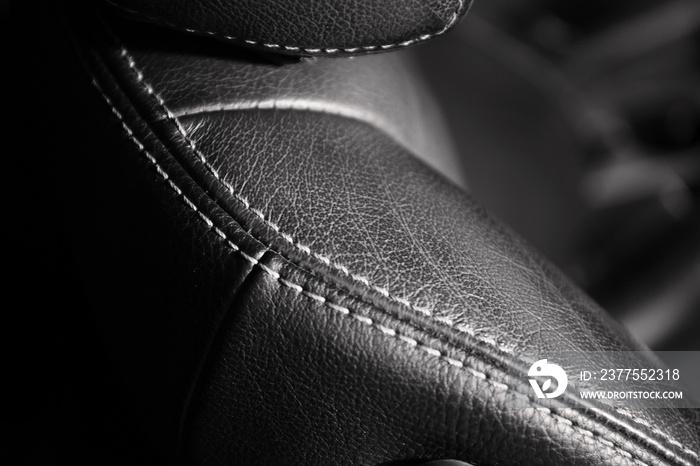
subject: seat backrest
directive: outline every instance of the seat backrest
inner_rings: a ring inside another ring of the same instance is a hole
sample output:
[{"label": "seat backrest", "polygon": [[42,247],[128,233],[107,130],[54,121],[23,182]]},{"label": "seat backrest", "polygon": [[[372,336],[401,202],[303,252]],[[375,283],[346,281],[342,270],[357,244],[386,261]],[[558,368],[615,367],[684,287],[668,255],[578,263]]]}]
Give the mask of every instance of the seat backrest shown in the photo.
[{"label": "seat backrest", "polygon": [[[573,352],[604,368],[613,352],[640,351],[635,360],[640,367],[661,367],[659,362],[545,260],[476,205],[467,194],[416,158],[451,150],[431,100],[414,70],[408,46],[446,32],[468,9],[467,1],[307,2],[247,1],[186,2],[107,0],[97,5],[62,4],[60,16],[73,45],[63,70],[65,90],[49,97],[73,108],[73,120],[56,122],[62,136],[54,143],[68,154],[55,168],[59,195],[94,311],[127,390],[153,440],[165,454],[199,463],[381,464],[401,460],[457,459],[475,464],[698,464],[698,411],[671,409],[619,409],[579,399],[572,389],[549,401],[538,398],[527,375],[537,360]],[[347,57],[396,49],[402,52]]]}]

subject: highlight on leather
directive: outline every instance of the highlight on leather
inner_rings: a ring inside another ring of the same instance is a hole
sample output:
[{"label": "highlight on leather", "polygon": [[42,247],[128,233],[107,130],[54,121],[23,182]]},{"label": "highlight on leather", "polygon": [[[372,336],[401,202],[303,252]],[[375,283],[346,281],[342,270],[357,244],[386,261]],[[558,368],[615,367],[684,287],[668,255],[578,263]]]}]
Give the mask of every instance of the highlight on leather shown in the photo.
[{"label": "highlight on leather", "polygon": [[396,49],[422,42],[444,33],[458,23],[468,10],[473,0],[360,0],[350,2],[346,0],[322,0],[311,2],[296,0],[281,3],[273,0],[103,0],[104,4],[112,10],[131,18],[193,34],[209,36],[226,41],[271,52],[293,55],[347,55],[372,53]]}]

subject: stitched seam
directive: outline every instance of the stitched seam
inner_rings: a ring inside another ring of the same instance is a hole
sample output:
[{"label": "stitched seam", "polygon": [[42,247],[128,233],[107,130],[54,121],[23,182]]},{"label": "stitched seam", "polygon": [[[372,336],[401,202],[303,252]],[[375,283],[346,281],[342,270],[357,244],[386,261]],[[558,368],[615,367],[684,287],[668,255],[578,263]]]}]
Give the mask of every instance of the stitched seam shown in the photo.
[{"label": "stitched seam", "polygon": [[104,0],[105,2],[114,7],[122,10],[130,14],[142,17],[159,24],[190,33],[202,34],[222,39],[237,41],[241,41],[249,45],[261,46],[266,48],[294,52],[304,52],[312,54],[326,54],[353,53],[363,51],[374,51],[405,47],[443,34],[453,26],[458,21],[460,12],[464,7],[464,0],[459,0],[457,8],[444,28],[434,33],[424,34],[412,39],[400,42],[381,45],[375,45],[340,48],[310,48],[298,46],[269,43],[262,41],[251,40],[210,31],[188,28],[143,12],[123,6],[111,0]]},{"label": "stitched seam", "polygon": [[[204,155],[196,146],[176,116],[172,113],[158,93],[146,82],[142,73],[137,67],[133,58],[123,46],[120,46],[120,55],[125,59],[141,85],[158,103],[168,119],[174,123],[178,131],[208,171],[226,188],[230,195],[240,202],[245,208],[256,216],[277,233],[288,243],[297,249],[320,260],[329,267],[341,272],[348,277],[378,292],[387,298],[422,314],[428,316],[457,330],[466,333],[478,341],[512,355],[512,350],[504,346],[492,338],[477,336],[471,328],[463,324],[456,325],[451,319],[440,316],[434,316],[431,310],[414,305],[404,298],[398,297],[390,293],[387,289],[376,286],[363,276],[351,273],[347,267],[332,261],[327,257],[314,252],[307,246],[297,242],[293,237],[283,231],[275,224],[266,218],[263,212],[253,207],[246,198],[236,192],[231,184],[225,181]],[[700,458],[697,453],[681,444],[667,434],[650,426],[646,421],[621,408],[613,407],[614,410],[635,422],[646,427],[686,453],[696,458]],[[469,294],[469,296],[483,300],[480,296]]]},{"label": "stitched seam", "polygon": [[426,344],[403,334],[370,318],[354,313],[350,308],[333,303],[325,296],[314,293],[287,279],[277,272],[243,251],[204,213],[191,201],[163,169],[154,157],[137,138],[111,100],[93,78],[93,83],[111,109],[112,114],[116,116],[130,141],[134,143],[150,164],[154,166],[158,174],[184,203],[189,208],[207,225],[208,230],[217,236],[234,251],[238,253],[253,266],[258,266],[267,274],[283,286],[318,303],[367,326],[375,328],[384,334],[402,341],[410,347],[424,352],[444,361],[453,366],[463,370],[504,392],[510,391],[513,396],[527,402],[535,409],[544,413],[557,422],[566,426],[584,436],[595,439],[601,444],[610,448],[623,457],[633,461],[642,466],[649,466],[634,454],[625,449],[619,444],[603,437],[603,435],[583,427],[548,408],[536,405],[527,395],[519,392],[513,387],[497,381],[487,374],[468,365],[465,361],[457,360]]},{"label": "stitched seam", "polygon": [[[235,191],[233,186],[221,177],[220,173],[210,163],[206,157],[196,146],[194,142],[188,135],[178,118],[172,113],[158,93],[146,82],[142,73],[136,65],[134,59],[122,45],[120,49],[120,55],[127,61],[128,65],[135,75],[139,83],[157,102],[168,119],[172,121],[183,138],[207,170],[228,191],[231,196],[242,204],[246,210],[252,213],[278,234],[286,242],[304,253],[312,256],[332,268],[357,282],[361,283],[389,299],[421,314],[431,317],[457,330],[464,332],[481,342],[506,353],[512,354],[512,350],[498,342],[493,338],[477,336],[472,328],[463,324],[456,325],[450,318],[434,316],[431,310],[415,305],[404,298],[394,295],[385,288],[373,284],[364,276],[352,273],[346,266],[333,261],[328,257],[312,251],[309,247],[298,242],[290,235],[282,231],[280,227],[268,219],[262,211],[253,207],[247,199]],[[467,297],[483,300],[480,296],[469,293]]]},{"label": "stitched seam", "polygon": [[689,449],[676,440],[672,438],[657,428],[652,426],[649,422],[642,418],[637,416],[631,412],[623,408],[617,408],[616,406],[615,410],[621,414],[633,420],[633,421],[646,427],[656,434],[666,439],[670,443],[675,446],[681,449],[681,450],[697,459],[700,459],[700,455],[699,455],[694,451]]}]

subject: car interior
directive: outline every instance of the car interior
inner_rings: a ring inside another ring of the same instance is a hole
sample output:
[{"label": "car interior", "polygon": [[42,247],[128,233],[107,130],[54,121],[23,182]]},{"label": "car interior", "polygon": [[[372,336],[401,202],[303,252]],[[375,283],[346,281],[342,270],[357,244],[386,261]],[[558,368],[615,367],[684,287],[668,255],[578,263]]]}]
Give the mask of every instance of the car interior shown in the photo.
[{"label": "car interior", "polygon": [[[6,345],[5,464],[388,465],[700,465],[700,266],[700,3],[696,0],[144,0],[1,1],[9,109],[5,133],[8,252]],[[610,392],[604,373],[659,373],[663,383],[618,384],[620,391],[683,390],[683,399],[649,403],[584,399],[580,388]]]}]

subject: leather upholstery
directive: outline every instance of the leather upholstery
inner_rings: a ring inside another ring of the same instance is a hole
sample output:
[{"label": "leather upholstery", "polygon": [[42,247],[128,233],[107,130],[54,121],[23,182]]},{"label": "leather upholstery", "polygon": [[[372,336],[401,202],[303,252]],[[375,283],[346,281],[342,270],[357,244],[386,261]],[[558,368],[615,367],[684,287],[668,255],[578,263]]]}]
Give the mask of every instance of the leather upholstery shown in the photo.
[{"label": "leather upholstery", "polygon": [[[270,63],[268,58],[151,27],[141,28],[88,9],[67,11],[68,32],[87,74],[74,82],[78,119],[66,126],[62,140],[74,154],[61,166],[61,194],[90,293],[106,339],[145,424],[163,451],[199,463],[377,464],[394,460],[455,458],[474,464],[698,464],[700,423],[697,410],[612,410],[596,403],[584,406],[566,395],[552,409],[537,405],[526,379],[528,363],[519,354],[643,349],[600,309],[514,235],[474,204],[468,196],[417,160],[412,151],[439,150],[439,140],[417,135],[394,122],[417,108],[399,98],[389,77],[408,73],[409,50],[394,58],[360,57],[341,64],[329,59]],[[353,86],[353,78],[334,79],[342,68],[377,78],[371,89]],[[395,96],[396,104],[377,105],[376,95]],[[319,81],[328,94],[311,93]],[[639,365],[659,366],[651,357]],[[331,108],[306,102],[332,102]]]},{"label": "leather upholstery", "polygon": [[[239,111],[272,109],[306,111],[339,116],[368,123],[385,133],[428,163],[455,160],[453,146],[443,123],[441,114],[421,78],[412,54],[387,54],[350,60],[323,58],[305,60],[297,66],[279,66],[278,62],[256,59],[251,62],[251,55],[233,55],[229,47],[205,41],[195,41],[196,47],[178,42],[178,35],[168,34],[153,35],[150,28],[137,28],[129,26],[133,39],[158,46],[161,51],[157,56],[145,55],[139,57],[146,73],[153,66],[156,73],[152,79],[160,80],[151,84],[161,89],[162,97],[170,102],[169,110],[177,117],[223,111]],[[191,67],[191,58],[181,53],[186,49],[198,54],[205,49],[227,56],[229,60],[211,59],[203,63],[205,72],[197,73],[196,79],[183,80],[179,75],[184,67]],[[457,167],[440,165],[436,168],[459,183]]]},{"label": "leather upholstery", "polygon": [[103,0],[105,4],[128,16],[190,33],[205,35],[246,46],[274,52],[296,55],[337,55],[371,53],[399,48],[429,39],[447,31],[465,14],[471,4],[471,0],[385,0],[380,2],[369,0],[352,1],[332,0],[313,1],[241,0],[202,0],[194,1],[148,0]]}]

